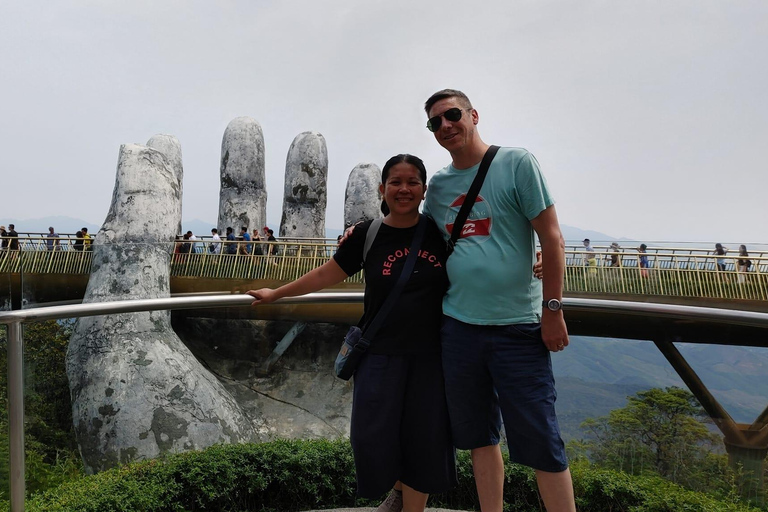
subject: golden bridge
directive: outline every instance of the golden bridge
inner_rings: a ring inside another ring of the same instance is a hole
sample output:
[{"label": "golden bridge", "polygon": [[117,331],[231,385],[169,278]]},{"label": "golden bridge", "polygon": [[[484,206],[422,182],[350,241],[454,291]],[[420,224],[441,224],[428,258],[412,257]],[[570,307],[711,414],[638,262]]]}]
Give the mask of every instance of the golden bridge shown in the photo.
[{"label": "golden bridge", "polygon": [[[706,249],[662,246],[648,247],[644,253],[623,249],[615,251],[609,246],[595,246],[595,265],[587,265],[587,253],[580,244],[566,246],[566,266],[564,290],[565,297],[604,298],[768,312],[768,251],[753,252],[747,257],[752,264],[746,272],[740,271],[740,256],[733,251],[723,256]],[[280,286],[327,262],[336,249],[336,244],[327,240],[290,239],[277,242],[249,242],[261,249],[261,254],[240,254],[248,242],[222,242],[224,250],[219,255],[209,252],[210,237],[190,242],[190,253],[175,253],[175,243],[156,244],[160,250],[167,250],[171,258],[171,293],[176,296],[193,293],[229,292],[238,293],[255,288]],[[93,252],[90,244],[77,246],[73,235],[51,240],[38,234],[19,237],[19,250],[0,252],[0,295],[17,309],[24,304],[64,303],[81,300],[88,282]],[[363,276],[358,273],[334,289],[348,291],[363,290]],[[341,315],[322,316],[313,320],[347,321],[359,315],[359,310]],[[647,257],[647,268],[640,268],[640,256]],[[233,248],[235,254],[227,254],[227,246]]]}]

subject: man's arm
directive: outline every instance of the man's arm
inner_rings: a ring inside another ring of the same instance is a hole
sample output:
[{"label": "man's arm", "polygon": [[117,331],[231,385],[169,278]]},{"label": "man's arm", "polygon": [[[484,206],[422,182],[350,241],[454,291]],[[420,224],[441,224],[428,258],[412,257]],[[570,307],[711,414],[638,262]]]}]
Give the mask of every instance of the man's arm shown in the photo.
[{"label": "man's arm", "polygon": [[[554,206],[549,206],[530,222],[538,236],[542,250],[543,267],[547,269],[543,279],[543,299],[548,300],[554,298],[562,300],[562,295],[565,267],[564,242]],[[569,338],[562,310],[554,312],[545,307],[542,313],[542,340],[550,351],[556,351],[563,350],[569,343]]]}]

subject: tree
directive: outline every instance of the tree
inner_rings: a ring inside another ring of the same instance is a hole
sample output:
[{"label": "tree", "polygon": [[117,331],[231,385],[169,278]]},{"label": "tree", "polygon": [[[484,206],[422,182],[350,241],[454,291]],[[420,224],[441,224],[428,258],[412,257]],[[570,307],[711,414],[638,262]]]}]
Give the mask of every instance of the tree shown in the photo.
[{"label": "tree", "polygon": [[[54,485],[80,474],[82,465],[78,453],[72,425],[71,403],[65,368],[65,358],[70,331],[63,323],[49,321],[24,325],[25,429],[25,442],[27,490],[31,492]],[[0,499],[6,498],[9,478],[8,467],[9,457],[8,448],[7,353],[6,329],[0,328],[0,434]]]},{"label": "tree", "polygon": [[628,405],[597,419],[587,419],[581,426],[589,434],[583,445],[592,461],[605,467],[621,470],[633,474],[640,474],[651,471],[677,483],[693,488],[699,488],[712,478],[704,478],[722,466],[722,444],[718,436],[711,432],[706,425],[712,422],[689,391],[676,387],[663,389],[655,388],[628,397]]}]

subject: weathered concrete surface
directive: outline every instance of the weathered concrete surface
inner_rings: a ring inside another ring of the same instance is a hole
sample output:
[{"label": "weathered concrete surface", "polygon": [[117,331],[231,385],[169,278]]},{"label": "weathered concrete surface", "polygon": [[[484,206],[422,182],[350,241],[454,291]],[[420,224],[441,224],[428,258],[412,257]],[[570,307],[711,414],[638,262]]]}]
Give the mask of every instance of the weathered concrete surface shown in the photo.
[{"label": "weathered concrete surface", "polygon": [[327,197],[328,156],[325,139],[319,132],[303,132],[294,139],[287,155],[282,217],[279,235],[290,237],[325,238],[325,220]]},{"label": "weathered concrete surface", "polygon": [[[171,166],[171,169],[178,183],[178,190],[179,202],[183,207],[183,169],[181,145],[177,138],[173,135],[161,134],[157,134],[150,138],[146,145],[163,153]],[[179,209],[178,225],[176,233],[181,235],[182,231],[182,208]]]},{"label": "weathered concrete surface", "polygon": [[381,182],[381,169],[374,163],[359,163],[351,172],[348,179],[345,193],[344,214],[344,229],[361,221],[371,220],[382,217],[381,206],[381,199],[378,186]]},{"label": "weathered concrete surface", "polygon": [[[260,376],[261,366],[294,322],[271,321],[225,320],[187,317],[185,311],[176,311],[174,315],[173,328],[198,359],[220,379],[249,416],[260,419],[258,433],[260,437],[304,439],[309,438],[333,438],[349,436],[353,387],[352,382],[338,379],[333,372],[333,362],[349,325],[309,323],[276,364],[270,376]],[[211,341],[210,332],[218,333],[218,340]]]},{"label": "weathered concrete surface", "polygon": [[[254,439],[254,428],[231,395],[194,357],[171,329],[169,312],[146,312],[85,318],[78,320],[71,339],[66,360],[72,401],[75,432],[87,472],[100,471],[132,460],[155,457],[163,453],[202,448],[221,442],[236,442]],[[120,151],[115,188],[109,213],[94,242],[92,271],[83,302],[168,297],[170,252],[180,216],[180,191],[173,164],[162,151],[138,145],[123,145]]]},{"label": "weathered concrete surface", "polygon": [[225,131],[222,142],[220,174],[220,195],[218,225],[219,232],[223,237],[226,227],[232,227],[235,233],[239,233],[242,226],[249,228],[249,232],[255,228],[260,230],[266,223],[266,207],[267,199],[264,157],[265,153],[262,129],[257,121],[249,117],[238,117],[231,121]]}]

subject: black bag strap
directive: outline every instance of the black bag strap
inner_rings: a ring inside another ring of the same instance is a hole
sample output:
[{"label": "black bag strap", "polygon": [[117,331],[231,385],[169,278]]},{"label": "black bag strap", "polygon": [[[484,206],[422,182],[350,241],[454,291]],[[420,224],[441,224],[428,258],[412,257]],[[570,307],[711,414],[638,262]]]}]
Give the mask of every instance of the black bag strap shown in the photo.
[{"label": "black bag strap", "polygon": [[413,271],[427,225],[427,217],[421,213],[417,226],[408,254],[401,273],[396,284],[385,300],[381,307],[364,331],[359,344],[361,349],[366,350],[394,305]]},{"label": "black bag strap", "polygon": [[499,149],[500,146],[490,145],[483,157],[475,177],[468,191],[461,208],[455,220],[450,238],[447,243],[447,252],[449,256],[452,253],[460,236],[467,218],[475,202],[481,188],[490,165],[492,161]]}]

